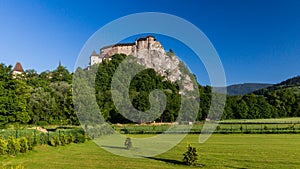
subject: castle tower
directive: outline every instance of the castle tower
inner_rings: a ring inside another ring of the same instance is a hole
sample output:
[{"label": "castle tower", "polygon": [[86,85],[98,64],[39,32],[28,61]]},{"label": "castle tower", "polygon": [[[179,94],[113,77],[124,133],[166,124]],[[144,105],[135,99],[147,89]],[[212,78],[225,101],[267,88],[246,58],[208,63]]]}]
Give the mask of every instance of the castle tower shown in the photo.
[{"label": "castle tower", "polygon": [[12,74],[14,79],[15,77],[16,79],[16,77],[21,75],[25,73],[23,68],[20,62],[17,62],[13,69]]},{"label": "castle tower", "polygon": [[148,35],[148,40],[149,42],[153,42],[156,41],[155,37],[150,35],[149,37]]},{"label": "castle tower", "polygon": [[101,63],[102,62],[102,58],[100,58],[99,53],[98,55],[94,49],[90,57],[90,65],[95,65],[93,64]]}]

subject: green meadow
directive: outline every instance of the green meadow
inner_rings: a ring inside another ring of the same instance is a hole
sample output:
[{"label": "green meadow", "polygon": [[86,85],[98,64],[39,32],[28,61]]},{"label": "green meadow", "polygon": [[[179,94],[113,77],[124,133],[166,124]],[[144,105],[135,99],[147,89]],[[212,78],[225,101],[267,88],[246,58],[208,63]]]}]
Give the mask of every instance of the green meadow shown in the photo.
[{"label": "green meadow", "polygon": [[[53,147],[46,145],[37,146],[34,150],[24,154],[19,154],[15,157],[7,156],[2,156],[0,164],[3,168],[8,168],[19,165],[24,166],[24,168],[37,169],[45,168],[52,169],[62,168],[63,169],[86,168],[122,168],[126,169],[143,168],[159,168],[163,169],[184,168],[217,168],[221,169],[230,168],[261,168],[265,169],[272,168],[300,168],[300,134],[214,134],[204,143],[198,143],[198,139],[199,135],[191,134],[185,137],[179,144],[170,150],[164,153],[154,157],[144,158],[129,158],[115,155],[106,151],[91,141],[81,144],[73,144],[65,146]],[[187,143],[191,143],[199,151],[199,157],[198,166],[193,166],[189,167],[182,164],[182,155],[186,150]],[[130,137],[149,137],[153,135],[130,135]],[[135,146],[133,141],[133,148],[140,148]]]}]

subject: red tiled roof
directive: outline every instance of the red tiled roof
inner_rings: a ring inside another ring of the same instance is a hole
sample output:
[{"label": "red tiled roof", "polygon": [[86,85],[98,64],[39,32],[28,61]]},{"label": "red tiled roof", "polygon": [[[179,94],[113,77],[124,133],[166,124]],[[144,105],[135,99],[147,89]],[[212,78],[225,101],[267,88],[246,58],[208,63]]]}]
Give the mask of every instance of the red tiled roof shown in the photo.
[{"label": "red tiled roof", "polygon": [[13,70],[14,71],[24,72],[24,70],[20,62],[17,62]]}]

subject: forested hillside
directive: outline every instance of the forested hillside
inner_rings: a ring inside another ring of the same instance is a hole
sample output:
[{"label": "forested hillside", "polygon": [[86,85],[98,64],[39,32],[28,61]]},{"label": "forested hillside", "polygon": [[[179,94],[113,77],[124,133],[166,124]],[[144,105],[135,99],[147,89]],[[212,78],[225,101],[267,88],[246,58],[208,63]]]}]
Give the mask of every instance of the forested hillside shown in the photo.
[{"label": "forested hillside", "polygon": [[[129,91],[130,100],[135,109],[144,112],[150,109],[149,95],[153,90],[158,89],[164,92],[167,101],[166,106],[162,114],[155,119],[151,119],[159,122],[174,122],[178,117],[181,105],[181,95],[179,91],[179,87],[177,83],[173,83],[167,80],[152,69],[145,69],[136,75],[132,80],[130,84]],[[130,123],[133,122],[123,117],[116,108],[112,98],[111,89],[111,82],[115,72],[121,62],[128,56],[121,54],[117,54],[113,56],[111,61],[106,61],[99,64],[95,80],[95,92],[98,106],[103,117],[107,120],[113,123]],[[199,90],[200,93],[203,98],[198,114],[198,119],[202,119],[202,112],[208,111],[210,103],[209,104],[210,96],[210,87],[200,87]],[[76,81],[81,83],[85,83],[82,81],[89,81],[91,75],[89,75],[89,71],[92,73],[96,66],[92,66],[90,70],[85,72],[85,75],[81,75],[77,76]],[[181,119],[186,121],[191,117],[182,116]],[[77,73],[82,74],[84,71],[79,68]],[[141,122],[151,122],[148,120],[146,121],[138,121]],[[127,113],[139,113],[133,111]],[[83,119],[87,119],[87,117],[82,117]],[[137,67],[142,65],[136,64]],[[189,104],[189,102],[182,102]],[[84,116],[84,113],[81,115]]]},{"label": "forested hillside", "polygon": [[254,94],[263,95],[267,95],[278,90],[283,90],[288,89],[295,93],[300,93],[300,76],[296,76],[296,77],[291,78],[279,83],[263,89],[255,91]]},{"label": "forested hillside", "polygon": [[223,118],[227,119],[230,118],[240,118],[245,119],[245,118],[249,119],[256,118],[267,118],[290,117],[300,117],[300,76],[296,76],[298,77],[291,78],[282,82],[266,88],[253,92],[253,93],[241,96],[228,96],[227,103],[224,114]]},{"label": "forested hillside", "polygon": [[245,83],[243,84],[239,84],[231,85],[227,87],[227,94],[230,95],[243,95],[251,93],[257,90],[263,89],[268,87],[273,85],[271,84],[255,83]]}]

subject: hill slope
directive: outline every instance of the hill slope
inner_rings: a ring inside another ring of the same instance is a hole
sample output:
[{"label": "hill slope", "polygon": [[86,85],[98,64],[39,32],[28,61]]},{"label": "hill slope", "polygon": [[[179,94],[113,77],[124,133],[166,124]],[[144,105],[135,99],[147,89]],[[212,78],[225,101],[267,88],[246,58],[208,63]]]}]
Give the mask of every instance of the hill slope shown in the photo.
[{"label": "hill slope", "polygon": [[245,84],[241,84],[231,85],[227,87],[227,91],[228,95],[244,95],[255,91],[258,90],[272,86],[272,84],[253,83],[243,83]]},{"label": "hill slope", "polygon": [[292,90],[295,93],[300,93],[300,76],[296,76],[296,77],[291,78],[269,87],[252,92],[255,94],[261,95],[265,95],[273,92],[277,90],[288,89]]}]

